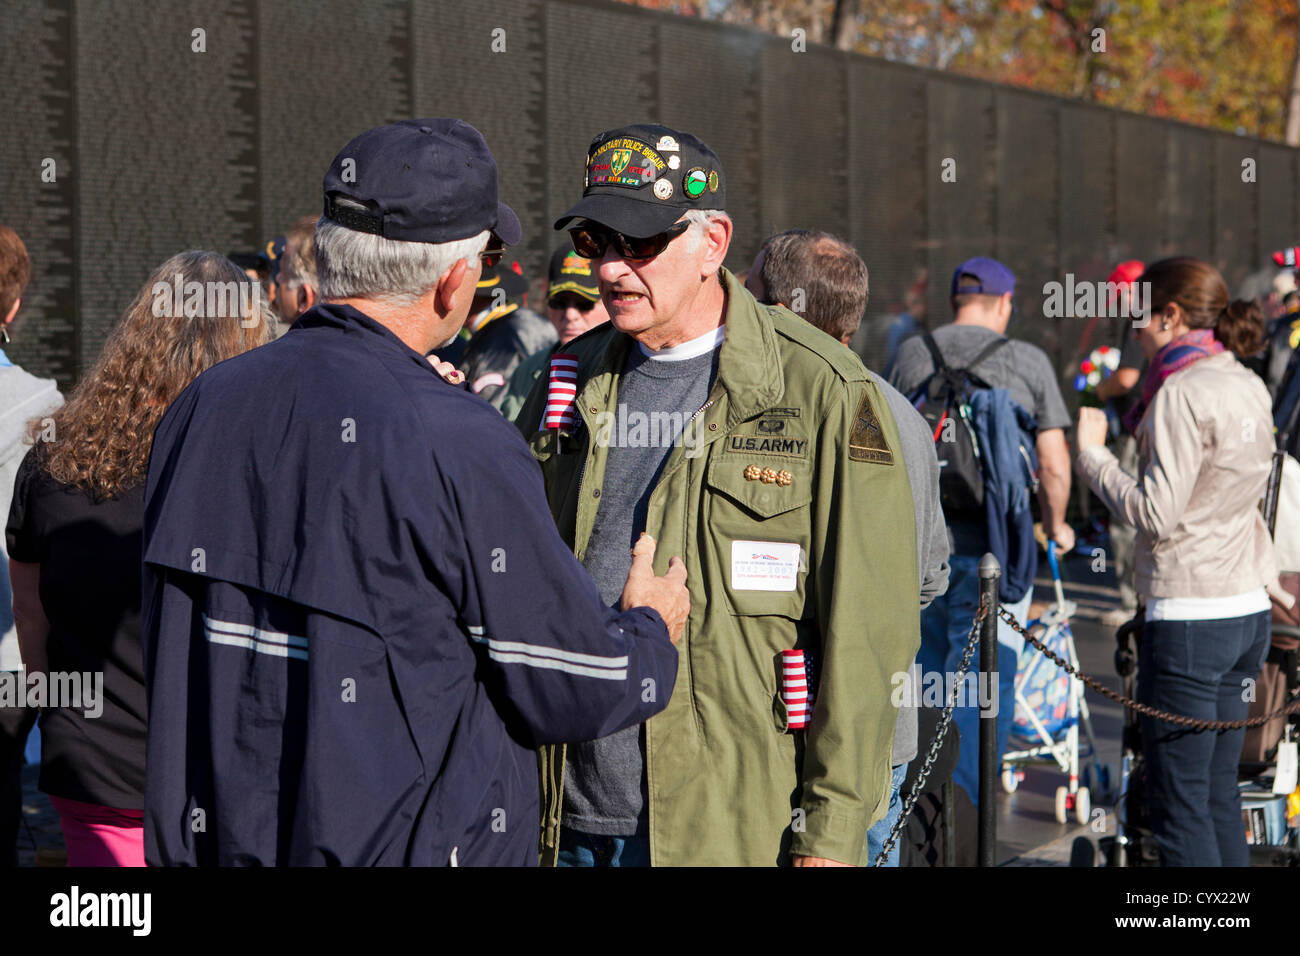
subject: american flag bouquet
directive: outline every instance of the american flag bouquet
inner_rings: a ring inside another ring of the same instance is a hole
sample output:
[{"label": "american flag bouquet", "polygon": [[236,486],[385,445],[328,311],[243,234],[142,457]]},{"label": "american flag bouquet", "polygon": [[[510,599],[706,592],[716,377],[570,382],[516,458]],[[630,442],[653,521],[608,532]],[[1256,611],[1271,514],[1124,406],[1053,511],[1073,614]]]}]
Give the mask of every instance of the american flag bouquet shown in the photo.
[{"label": "american flag bouquet", "polygon": [[1076,391],[1080,393],[1080,405],[1096,407],[1103,407],[1104,403],[1097,396],[1097,386],[1119,367],[1121,354],[1118,348],[1107,346],[1100,346],[1080,363],[1079,370],[1075,377],[1074,384]]}]

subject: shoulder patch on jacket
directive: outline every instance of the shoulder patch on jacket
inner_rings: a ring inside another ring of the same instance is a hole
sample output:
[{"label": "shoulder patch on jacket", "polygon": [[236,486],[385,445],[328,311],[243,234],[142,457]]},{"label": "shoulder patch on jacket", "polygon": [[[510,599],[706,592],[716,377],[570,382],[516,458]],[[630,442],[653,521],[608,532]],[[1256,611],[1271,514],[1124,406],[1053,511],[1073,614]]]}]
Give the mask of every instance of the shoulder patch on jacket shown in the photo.
[{"label": "shoulder patch on jacket", "polygon": [[889,446],[871,402],[870,389],[864,393],[856,414],[849,442],[849,458],[854,461],[872,462],[890,465],[894,463],[893,453]]}]

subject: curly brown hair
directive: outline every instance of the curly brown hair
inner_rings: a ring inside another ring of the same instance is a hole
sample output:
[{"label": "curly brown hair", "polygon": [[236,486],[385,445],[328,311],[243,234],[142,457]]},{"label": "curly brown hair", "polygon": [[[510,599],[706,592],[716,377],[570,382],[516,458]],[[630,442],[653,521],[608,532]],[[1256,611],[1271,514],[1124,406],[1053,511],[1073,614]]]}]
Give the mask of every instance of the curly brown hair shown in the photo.
[{"label": "curly brown hair", "polygon": [[205,251],[186,251],[171,257],[154,271],[111,332],[89,374],[74,388],[67,402],[48,419],[33,421],[29,427],[33,442],[48,438],[40,463],[53,479],[89,492],[97,501],[116,497],[145,481],[154,429],[173,400],[205,369],[271,340],[273,317],[261,287],[225,256]]}]

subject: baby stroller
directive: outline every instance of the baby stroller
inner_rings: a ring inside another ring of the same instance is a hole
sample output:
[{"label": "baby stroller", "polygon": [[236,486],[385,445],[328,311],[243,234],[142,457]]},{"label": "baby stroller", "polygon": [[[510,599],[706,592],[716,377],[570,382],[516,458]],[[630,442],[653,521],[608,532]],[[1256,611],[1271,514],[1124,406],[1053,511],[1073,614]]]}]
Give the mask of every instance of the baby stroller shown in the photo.
[{"label": "baby stroller", "polygon": [[[1058,787],[1055,797],[1055,813],[1058,823],[1067,824],[1072,813],[1080,824],[1089,822],[1093,792],[1100,798],[1109,793],[1110,770],[1096,763],[1097,748],[1082,682],[1073,678],[1027,641],[1019,656],[1015,686],[1015,706],[1008,748],[1002,759],[1002,786],[1007,793],[1014,792],[1023,776],[1022,767],[1030,764],[1055,765],[1068,779],[1068,784]],[[1078,670],[1078,658],[1069,622],[1076,606],[1064,598],[1055,542],[1048,542],[1048,559],[1055,589],[1055,603],[1040,617],[1027,623],[1027,627],[1047,648]],[[1081,754],[1079,732],[1081,723],[1087,743]],[[1080,757],[1089,762],[1081,776]]]}]

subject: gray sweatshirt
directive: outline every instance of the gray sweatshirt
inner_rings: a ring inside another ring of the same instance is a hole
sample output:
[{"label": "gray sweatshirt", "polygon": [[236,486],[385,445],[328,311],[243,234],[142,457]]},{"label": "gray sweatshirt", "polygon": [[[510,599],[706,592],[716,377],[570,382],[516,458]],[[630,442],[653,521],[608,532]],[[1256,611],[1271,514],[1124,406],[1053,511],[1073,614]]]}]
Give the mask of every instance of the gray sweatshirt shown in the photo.
[{"label": "gray sweatshirt", "polygon": [[[872,378],[882,390],[887,404],[895,417],[900,437],[902,457],[913,493],[920,578],[919,608],[923,610],[947,590],[949,573],[949,541],[939,495],[939,466],[931,432],[923,417],[900,392],[872,371]],[[918,671],[915,663],[909,673],[904,699],[914,705],[900,707],[891,761],[894,766],[910,762],[918,753],[918,734],[915,702],[919,701]]]}]

